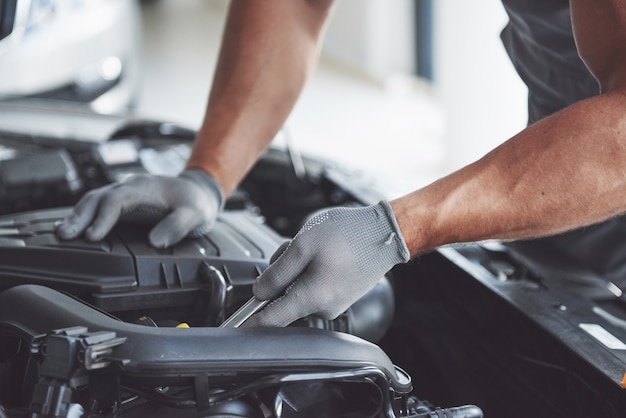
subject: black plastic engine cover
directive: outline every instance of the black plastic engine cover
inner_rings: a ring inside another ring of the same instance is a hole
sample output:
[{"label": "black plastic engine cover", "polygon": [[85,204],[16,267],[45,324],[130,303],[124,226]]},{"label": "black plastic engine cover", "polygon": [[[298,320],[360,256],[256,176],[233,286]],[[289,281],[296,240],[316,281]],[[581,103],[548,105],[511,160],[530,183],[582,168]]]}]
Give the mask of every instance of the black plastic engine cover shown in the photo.
[{"label": "black plastic engine cover", "polygon": [[270,256],[285,239],[263,224],[262,218],[247,210],[224,211],[209,234],[201,238],[187,239],[169,249],[155,249],[147,243],[148,226],[119,224],[103,241],[94,242],[78,239],[65,241],[57,238],[54,232],[55,223],[70,212],[71,208],[59,208],[0,217],[0,290],[23,284],[39,284],[70,293],[103,310],[131,321],[148,314],[155,320],[172,320],[189,322],[195,325],[213,325],[251,296],[251,287],[255,279],[268,264]]}]

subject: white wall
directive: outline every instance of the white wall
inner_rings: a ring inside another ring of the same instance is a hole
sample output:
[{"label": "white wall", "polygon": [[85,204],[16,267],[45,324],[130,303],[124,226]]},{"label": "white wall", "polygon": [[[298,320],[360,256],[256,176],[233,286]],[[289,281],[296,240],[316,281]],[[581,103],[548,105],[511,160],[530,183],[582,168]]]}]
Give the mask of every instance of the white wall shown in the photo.
[{"label": "white wall", "polygon": [[[508,20],[500,1],[488,1],[434,0],[434,95],[432,99],[440,105],[445,119],[445,131],[441,145],[445,152],[440,173],[446,173],[476,160],[523,128],[527,118],[526,104],[527,94],[526,88],[518,77],[501,43],[500,32]],[[328,28],[323,53],[378,82],[387,83],[399,74],[413,74],[414,65],[413,0],[339,0],[334,15]]]},{"label": "white wall", "polygon": [[435,0],[435,81],[437,96],[444,112],[446,131],[444,137],[446,154],[445,171],[455,169],[476,159],[523,128],[526,124],[527,114],[526,106],[527,94],[526,88],[518,77],[501,43],[499,35],[508,19],[500,2],[488,1]]},{"label": "white wall", "polygon": [[404,74],[413,72],[414,63],[413,6],[413,0],[340,0],[336,2],[332,18],[327,29],[323,51],[324,55],[352,67],[376,81],[384,82],[390,77],[399,73]]}]

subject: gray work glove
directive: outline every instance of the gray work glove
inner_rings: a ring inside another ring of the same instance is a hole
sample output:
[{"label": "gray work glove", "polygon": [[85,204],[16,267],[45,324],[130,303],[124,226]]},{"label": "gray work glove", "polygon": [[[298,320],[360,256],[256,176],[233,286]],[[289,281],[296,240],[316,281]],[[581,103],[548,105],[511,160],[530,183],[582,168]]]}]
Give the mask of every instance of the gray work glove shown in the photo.
[{"label": "gray work glove", "polygon": [[262,300],[273,300],[261,311],[245,322],[243,326],[285,326],[298,319],[314,313],[325,319],[334,319],[365,294],[395,265],[409,260],[409,252],[388,202],[382,201],[375,206],[353,208],[335,208],[324,211],[307,221],[286,248],[280,248],[277,253],[284,251],[258,278],[253,288],[254,296]]},{"label": "gray work glove", "polygon": [[151,224],[156,224],[149,234],[149,243],[158,248],[165,248],[178,242],[188,235],[199,236],[209,231],[222,207],[224,198],[221,189],[213,177],[198,169],[188,169],[176,177],[171,177],[148,175],[135,175],[124,181],[105,186],[88,192],[75,206],[72,214],[63,219],[56,229],[57,235],[63,239],[73,239],[84,233],[86,239],[93,241],[103,239],[118,221]]}]

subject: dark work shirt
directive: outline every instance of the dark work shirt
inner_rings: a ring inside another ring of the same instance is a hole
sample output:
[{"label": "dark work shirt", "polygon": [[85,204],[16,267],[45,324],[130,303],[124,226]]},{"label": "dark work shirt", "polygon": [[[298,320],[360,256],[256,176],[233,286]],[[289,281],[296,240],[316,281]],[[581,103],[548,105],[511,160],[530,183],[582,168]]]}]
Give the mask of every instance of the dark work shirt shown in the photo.
[{"label": "dark work shirt", "polygon": [[[572,30],[568,0],[501,0],[511,20],[502,32],[501,37],[507,51],[518,73],[529,89],[528,103],[529,123],[535,122],[577,101],[599,94],[599,85],[587,69],[577,53]],[[541,273],[543,264],[548,276],[554,271],[575,272],[570,278],[570,273],[561,273],[561,279],[569,284],[571,288],[578,288],[585,295],[591,285],[606,288],[605,281],[610,280],[626,291],[626,218],[622,216],[598,224],[550,237],[511,243],[512,247],[524,253],[534,254],[530,259],[536,262],[535,268]]]},{"label": "dark work shirt", "polygon": [[529,89],[528,103],[529,109],[529,123],[534,122],[559,110],[575,102],[599,93],[598,83],[589,72],[577,53],[572,30],[568,0],[501,0],[510,19],[501,36],[505,48],[516,70]]}]

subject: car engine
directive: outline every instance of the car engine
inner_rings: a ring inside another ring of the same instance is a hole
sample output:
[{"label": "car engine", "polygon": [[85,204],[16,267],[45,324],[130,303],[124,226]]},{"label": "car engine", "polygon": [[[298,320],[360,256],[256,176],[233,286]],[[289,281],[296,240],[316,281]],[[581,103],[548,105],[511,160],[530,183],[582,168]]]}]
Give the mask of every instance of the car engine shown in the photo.
[{"label": "car engine", "polygon": [[3,109],[0,127],[0,417],[233,417],[248,418],[327,417],[331,418],[434,417],[483,417],[481,409],[473,404],[448,407],[437,406],[414,393],[411,375],[395,364],[378,344],[392,325],[395,305],[393,275],[382,276],[377,286],[334,321],[309,316],[285,328],[257,329],[219,328],[221,323],[251,297],[254,280],[267,266],[272,253],[315,212],[335,205],[361,205],[375,203],[381,198],[371,182],[327,161],[300,155],[293,149],[270,148],[227,202],[216,226],[206,236],[186,239],[169,249],[155,249],[147,243],[147,225],[120,224],[101,242],[56,239],[54,225],[71,211],[71,207],[85,192],[136,173],[175,175],[183,169],[195,132],[167,123],[13,104]]}]

